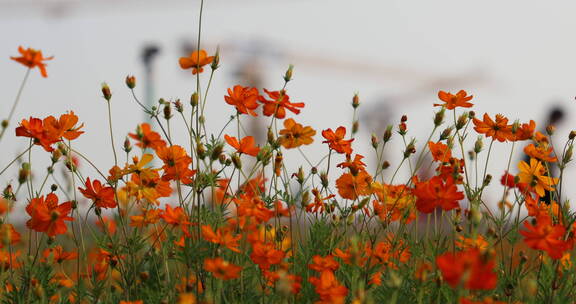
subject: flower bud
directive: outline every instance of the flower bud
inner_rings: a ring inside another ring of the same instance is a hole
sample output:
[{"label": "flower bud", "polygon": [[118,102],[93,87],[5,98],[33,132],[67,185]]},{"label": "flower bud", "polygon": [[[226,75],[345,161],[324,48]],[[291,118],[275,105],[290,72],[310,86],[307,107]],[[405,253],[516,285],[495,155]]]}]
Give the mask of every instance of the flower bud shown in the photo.
[{"label": "flower bud", "polygon": [[136,80],[134,76],[129,75],[128,77],[127,75],[125,82],[128,88],[130,89],[134,89],[136,84]]},{"label": "flower bud", "polygon": [[111,101],[110,100],[112,96],[109,86],[106,83],[102,83],[101,88],[102,93],[105,100],[106,99],[107,101]]},{"label": "flower bud", "polygon": [[456,123],[456,129],[459,130],[463,128],[468,122],[468,113],[462,113],[464,114],[460,115]]},{"label": "flower bud", "polygon": [[358,94],[356,94],[353,97],[352,102],[352,106],[355,110],[359,105],[359,98]]},{"label": "flower bud", "polygon": [[226,156],[227,155],[221,154],[220,154],[218,158],[219,163],[223,165],[225,164],[227,159]]},{"label": "flower bud", "polygon": [[328,176],[326,172],[323,172],[320,174],[321,184],[324,188],[327,188],[329,184],[328,177]]},{"label": "flower bud", "polygon": [[274,162],[274,171],[276,176],[280,176],[282,167],[282,163],[283,159],[282,153],[278,152],[277,153]]},{"label": "flower bud", "polygon": [[573,144],[570,144],[564,155],[563,160],[563,165],[564,165],[571,161],[573,153]]},{"label": "flower bud", "polygon": [[435,115],[434,120],[434,124],[436,127],[440,126],[443,122],[445,113],[445,109],[443,106],[442,109],[438,112]]},{"label": "flower bud", "polygon": [[174,103],[174,106],[177,112],[182,113],[184,109],[183,110],[183,105],[180,100],[181,99],[177,99]]},{"label": "flower bud", "polygon": [[311,174],[315,175],[316,173],[317,175],[317,168],[316,167],[312,167],[311,170]]},{"label": "flower bud", "polygon": [[219,159],[219,158],[222,154],[223,150],[223,145],[224,144],[220,143],[216,145],[212,148],[211,156],[210,154],[210,159],[214,161],[214,160]]},{"label": "flower bud", "polygon": [[60,150],[57,149],[53,151],[51,155],[51,160],[53,164],[57,162],[60,158],[62,154],[60,151]]},{"label": "flower bud", "polygon": [[553,125],[548,125],[546,128],[546,133],[550,136],[552,136],[554,133],[556,129],[557,128]]},{"label": "flower bud", "polygon": [[576,130],[575,132],[574,130],[570,132],[569,135],[569,139],[572,140],[575,138],[576,138]]},{"label": "flower bud", "polygon": [[483,143],[482,138],[483,137],[479,136],[476,141],[474,147],[474,151],[477,155],[478,154],[482,151],[483,147]]},{"label": "flower bud", "polygon": [[3,129],[4,129],[8,127],[9,123],[9,121],[5,119],[3,121],[2,119],[1,126]]},{"label": "flower bud", "polygon": [[384,133],[383,138],[384,143],[388,142],[391,139],[393,126],[392,125],[388,125]]},{"label": "flower bud", "polygon": [[516,134],[520,126],[520,124],[519,120],[515,120],[513,124],[512,125],[512,130],[511,128],[512,134]]},{"label": "flower bud", "polygon": [[373,148],[376,149],[377,149],[378,145],[378,140],[375,134],[373,132],[371,135],[371,143]]},{"label": "flower bud", "polygon": [[385,169],[389,168],[390,164],[388,161],[384,161],[382,164],[382,170],[386,170]]},{"label": "flower bud", "polygon": [[357,120],[353,122],[352,129],[352,134],[356,134],[358,132],[359,126],[359,121]]},{"label": "flower bud", "polygon": [[259,161],[262,162],[263,166],[264,166],[268,165],[272,157],[272,153],[271,149],[269,145],[267,145],[260,149],[260,150],[256,157],[258,162]]},{"label": "flower bud", "polygon": [[131,153],[129,152],[133,149],[132,148],[130,141],[128,137],[126,137],[123,145],[123,150],[127,153]]},{"label": "flower bud", "polygon": [[219,68],[220,56],[220,51],[219,47],[218,47],[214,56],[213,60],[211,64],[211,68],[213,71]]},{"label": "flower bud", "polygon": [[484,187],[489,185],[492,179],[492,175],[488,174],[487,174],[483,182],[483,185]]},{"label": "flower bud", "polygon": [[286,82],[287,82],[291,81],[292,77],[293,71],[294,66],[291,64],[290,64],[284,76],[285,83]]},{"label": "flower bud", "polygon": [[196,149],[197,154],[199,159],[204,159],[206,155],[206,150],[202,142],[198,141],[195,143],[197,144]]},{"label": "flower bud", "polygon": [[191,95],[190,103],[192,107],[196,107],[198,104],[198,100],[199,98],[197,93],[196,92]]},{"label": "flower bud", "polygon": [[53,192],[57,191],[58,187],[56,184],[52,184],[51,187],[51,191]]},{"label": "flower bud", "polygon": [[275,141],[274,134],[272,130],[270,129],[272,128],[268,128],[267,135],[267,140],[270,145],[273,145]]},{"label": "flower bud", "polygon": [[242,164],[240,159],[237,154],[233,154],[231,158],[232,160],[233,165],[234,163],[235,168],[240,169],[242,168]]},{"label": "flower bud", "polygon": [[168,120],[172,117],[171,108],[170,104],[168,103],[166,104],[165,104],[163,109],[164,119]]},{"label": "flower bud", "polygon": [[304,209],[308,204],[310,200],[310,195],[308,191],[304,191],[302,195],[301,204],[301,205]]},{"label": "flower bud", "polygon": [[297,180],[300,185],[303,185],[304,181],[305,181],[304,172],[302,167],[299,167],[299,169],[296,175]]},{"label": "flower bud", "polygon": [[440,136],[440,141],[447,139],[449,137],[450,137],[452,131],[452,127],[447,127],[449,128],[444,129]]}]

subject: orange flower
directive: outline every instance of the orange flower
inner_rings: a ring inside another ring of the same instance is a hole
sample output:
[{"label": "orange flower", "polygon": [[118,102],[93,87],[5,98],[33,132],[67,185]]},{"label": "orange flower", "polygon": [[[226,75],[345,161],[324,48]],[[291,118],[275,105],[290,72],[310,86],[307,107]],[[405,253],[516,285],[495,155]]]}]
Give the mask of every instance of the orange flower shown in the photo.
[{"label": "orange flower", "polygon": [[364,158],[362,155],[358,154],[355,155],[354,160],[351,160],[350,154],[346,154],[346,161],[337,165],[337,167],[343,168],[347,168],[349,169],[351,174],[355,176],[360,172],[365,170],[366,164],[362,162],[362,158]]},{"label": "orange flower", "polygon": [[464,198],[464,194],[458,191],[457,187],[452,178],[450,177],[444,182],[440,176],[434,176],[429,181],[423,182],[418,182],[413,192],[417,197],[416,206],[419,211],[425,213],[431,213],[437,207],[442,207],[443,210],[447,211],[459,207],[458,201]]},{"label": "orange flower", "polygon": [[38,67],[43,77],[47,77],[46,66],[45,61],[52,60],[53,56],[45,58],[40,50],[36,50],[31,48],[25,49],[21,46],[19,46],[18,50],[21,55],[20,57],[10,57],[11,59],[16,61],[26,66],[31,69],[35,67]]},{"label": "orange flower", "polygon": [[156,209],[150,209],[146,210],[143,210],[142,215],[130,216],[131,221],[130,226],[134,227],[138,227],[142,228],[147,226],[151,224],[154,224],[158,222],[162,213],[162,210]]},{"label": "orange flower", "polygon": [[532,138],[533,137],[536,125],[534,121],[532,120],[531,119],[529,123],[524,123],[521,125],[519,127],[516,131],[516,133],[512,134],[512,138],[511,139],[515,141],[527,140]]},{"label": "orange flower", "polygon": [[457,107],[462,107],[469,108],[473,106],[473,104],[468,102],[474,97],[472,96],[467,96],[467,92],[461,89],[455,96],[451,93],[440,90],[438,93],[438,97],[440,100],[445,102],[445,104],[434,104],[434,106],[445,106],[449,110],[455,109]]},{"label": "orange flower", "polygon": [[320,301],[315,303],[337,304],[341,304],[345,303],[346,297],[348,293],[348,289],[343,285],[340,284],[332,271],[323,271],[319,277],[310,277],[309,282],[315,286],[315,292],[320,296]]},{"label": "orange flower", "polygon": [[1,268],[6,271],[7,270],[11,268],[16,269],[21,268],[22,264],[18,259],[21,253],[19,250],[15,252],[11,252],[6,250],[0,250],[0,268]]},{"label": "orange flower", "polygon": [[103,231],[104,232],[111,235],[115,234],[116,230],[116,223],[114,219],[111,219],[105,216],[103,216],[102,219],[96,222],[96,225],[102,229]]},{"label": "orange flower", "polygon": [[163,146],[158,148],[156,151],[157,156],[164,162],[164,166],[162,167],[164,171],[162,178],[165,181],[174,180],[178,180],[184,184],[188,184],[192,183],[192,178],[195,173],[195,171],[189,168],[192,163],[192,159],[181,146],[176,145],[168,147]]},{"label": "orange flower", "polygon": [[99,180],[90,181],[90,178],[87,178],[85,184],[86,188],[85,189],[78,187],[79,190],[86,198],[91,199],[96,206],[102,208],[116,208],[117,204],[114,197],[114,188],[107,186],[103,186]]},{"label": "orange flower", "polygon": [[202,237],[209,242],[222,245],[235,252],[240,253],[238,241],[243,237],[239,234],[234,237],[230,231],[223,231],[219,229],[215,232],[210,225],[202,225],[201,230],[202,228]]},{"label": "orange flower", "polygon": [[129,133],[128,135],[132,138],[138,141],[137,146],[143,149],[150,148],[155,150],[166,145],[166,143],[157,132],[152,131],[150,125],[147,123],[143,123],[138,126],[135,133]]},{"label": "orange flower", "polygon": [[531,249],[546,251],[552,259],[560,259],[565,251],[569,248],[569,244],[563,239],[566,232],[565,227],[560,224],[553,225],[552,221],[549,216],[541,216],[536,221],[536,225],[532,225],[528,221],[524,221],[524,225],[527,230],[521,230],[520,232],[524,237],[524,241]]},{"label": "orange flower", "polygon": [[180,67],[183,69],[188,69],[192,68],[192,74],[203,73],[203,66],[210,64],[213,60],[215,56],[207,56],[207,52],[204,50],[200,50],[198,51],[194,51],[187,57],[181,57],[179,60]]},{"label": "orange flower", "polygon": [[50,248],[45,249],[43,252],[44,262],[53,261],[59,264],[60,264],[64,261],[69,260],[73,260],[77,258],[79,253],[75,252],[67,252],[63,250],[62,246],[58,245],[57,246]]},{"label": "orange flower", "polygon": [[350,173],[346,173],[336,180],[336,186],[341,197],[347,199],[354,200],[358,198],[358,196],[363,196],[371,194],[371,189],[372,177],[365,171],[361,171],[355,176]]},{"label": "orange flower", "polygon": [[91,253],[90,256],[91,259],[95,260],[95,264],[94,264],[92,269],[96,275],[96,279],[100,281],[106,279],[110,266],[114,267],[118,264],[119,260],[124,257],[115,255],[108,251],[101,248],[97,248],[96,251]]},{"label": "orange flower", "polygon": [[435,143],[431,141],[429,141],[428,145],[431,153],[435,161],[445,162],[449,162],[450,158],[452,158],[451,151],[448,146],[440,142]]},{"label": "orange flower", "polygon": [[248,155],[255,156],[254,157],[258,155],[260,148],[254,145],[254,137],[250,136],[247,136],[243,138],[239,141],[236,137],[232,137],[227,135],[224,135],[225,139],[228,144],[236,149],[238,153],[242,154],[243,153]]},{"label": "orange flower", "polygon": [[315,271],[319,272],[328,271],[335,271],[339,268],[339,264],[336,261],[332,255],[328,255],[325,257],[323,257],[319,255],[316,255],[312,257],[312,259],[313,263],[308,265],[308,268]]},{"label": "orange flower", "polygon": [[42,120],[38,118],[30,117],[29,120],[23,119],[20,124],[21,125],[15,129],[16,136],[24,137],[28,137],[34,139],[34,144],[42,146],[46,150],[44,151],[51,152],[55,150],[51,146],[51,145],[61,140],[60,139],[52,136],[46,131]]},{"label": "orange flower", "polygon": [[478,249],[482,252],[483,252],[487,249],[488,249],[489,244],[486,240],[482,235],[477,235],[476,239],[472,238],[467,238],[461,235],[460,235],[455,243],[456,246],[460,249],[467,249],[474,248]]},{"label": "orange flower", "polygon": [[494,270],[495,261],[486,254],[482,253],[477,249],[467,249],[469,250],[454,252],[447,252],[436,258],[436,263],[442,274],[443,279],[452,287],[455,288],[462,283],[466,289],[475,290],[489,290],[495,288],[497,283],[497,276]]},{"label": "orange flower", "polygon": [[255,264],[258,264],[261,270],[266,270],[270,269],[271,265],[276,265],[281,263],[285,256],[285,254],[283,251],[276,249],[274,243],[265,243],[257,241],[252,244],[252,252],[250,255],[250,257]]},{"label": "orange flower", "polygon": [[279,131],[280,136],[278,139],[280,143],[284,148],[289,149],[296,148],[303,145],[310,145],[313,141],[313,137],[317,132],[309,126],[304,127],[300,124],[295,122],[292,118],[284,120],[284,129]]},{"label": "orange flower", "polygon": [[543,162],[556,162],[557,158],[553,155],[553,148],[548,146],[546,143],[541,143],[536,146],[533,144],[528,145],[524,149],[524,153],[532,158],[538,159],[539,160]]},{"label": "orange flower", "polygon": [[496,116],[495,121],[490,118],[486,112],[483,117],[483,121],[476,118],[473,119],[473,124],[474,122],[476,132],[483,134],[487,137],[491,137],[495,140],[502,142],[513,138],[512,131],[512,127],[508,123],[508,119],[503,116],[504,115],[498,114]]},{"label": "orange flower", "polygon": [[326,140],[322,143],[328,143],[330,149],[332,149],[338,153],[352,154],[351,144],[355,139],[344,140],[346,133],[346,127],[341,126],[336,129],[336,132],[332,131],[332,129],[329,129],[322,131],[322,135]]},{"label": "orange flower", "polygon": [[236,107],[238,113],[244,114],[248,114],[254,116],[258,116],[254,111],[258,106],[257,99],[258,101],[259,94],[257,88],[243,87],[239,85],[235,85],[232,89],[228,88],[228,96],[224,96],[225,100],[227,104],[232,105]]},{"label": "orange flower", "polygon": [[518,167],[520,171],[518,175],[519,181],[521,183],[525,183],[531,188],[540,196],[544,196],[545,191],[551,191],[555,188],[552,187],[558,182],[558,178],[554,178],[544,175],[546,170],[540,161],[539,161],[531,157],[529,166],[526,162],[522,161],[519,163]]},{"label": "orange flower", "polygon": [[270,116],[274,115],[276,118],[281,119],[285,118],[286,114],[286,109],[296,114],[300,114],[300,109],[297,108],[303,108],[305,104],[303,103],[294,103],[290,102],[290,98],[284,90],[280,91],[269,91],[265,89],[264,90],[271,100],[267,100],[264,96],[259,96],[259,101],[264,104],[263,109],[263,114],[266,116]]},{"label": "orange flower", "polygon": [[204,269],[209,272],[210,272],[217,278],[224,280],[228,280],[238,278],[241,271],[242,267],[232,264],[224,260],[220,256],[212,259],[207,257],[204,261]]},{"label": "orange flower", "polygon": [[380,220],[387,222],[392,221],[396,221],[402,219],[407,223],[416,218],[415,207],[415,203],[416,199],[409,188],[405,185],[393,185],[381,184],[375,181],[372,185],[373,192],[377,195],[378,199],[373,201],[373,206],[375,214],[379,216]]},{"label": "orange flower", "polygon": [[27,206],[26,211],[31,217],[31,219],[27,221],[26,226],[29,228],[39,232],[46,232],[47,235],[52,237],[57,235],[66,233],[67,227],[64,221],[73,221],[72,217],[68,216],[72,209],[72,202],[69,201],[58,205],[58,197],[53,193],[46,195],[46,199],[42,196],[38,198],[33,198]]},{"label": "orange flower", "polygon": [[50,138],[59,139],[63,137],[68,140],[73,140],[79,137],[84,132],[79,130],[85,125],[76,126],[78,118],[72,110],[70,113],[62,114],[57,121],[55,117],[51,116],[46,117],[43,121],[44,127]]},{"label": "orange flower", "polygon": [[4,248],[3,247],[8,244],[14,245],[20,242],[21,238],[21,237],[20,233],[18,233],[12,224],[4,223],[5,224],[0,224],[0,248]]},{"label": "orange flower", "polygon": [[325,209],[326,202],[325,204],[324,201],[328,200],[336,196],[333,194],[329,195],[326,197],[322,198],[318,189],[315,188],[311,190],[314,196],[314,201],[306,206],[306,212],[315,212],[313,213],[319,212],[323,212]]},{"label": "orange flower", "polygon": [[183,207],[177,207],[173,209],[170,205],[166,205],[165,210],[161,216],[167,224],[180,227],[184,234],[189,235],[189,232],[187,228],[191,223],[188,217],[185,213]]}]

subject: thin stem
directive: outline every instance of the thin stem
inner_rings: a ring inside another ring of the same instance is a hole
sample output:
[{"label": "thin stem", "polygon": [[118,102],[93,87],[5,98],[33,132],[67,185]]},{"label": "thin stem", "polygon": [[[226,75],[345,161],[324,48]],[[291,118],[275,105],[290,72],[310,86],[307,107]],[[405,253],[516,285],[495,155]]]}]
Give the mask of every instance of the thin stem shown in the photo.
[{"label": "thin stem", "polygon": [[2,130],[0,132],[0,140],[2,139],[5,132],[9,124],[17,106],[26,83],[31,70],[31,68],[28,68],[25,75],[23,80],[22,81],[18,91],[14,102],[5,123],[3,122]]}]

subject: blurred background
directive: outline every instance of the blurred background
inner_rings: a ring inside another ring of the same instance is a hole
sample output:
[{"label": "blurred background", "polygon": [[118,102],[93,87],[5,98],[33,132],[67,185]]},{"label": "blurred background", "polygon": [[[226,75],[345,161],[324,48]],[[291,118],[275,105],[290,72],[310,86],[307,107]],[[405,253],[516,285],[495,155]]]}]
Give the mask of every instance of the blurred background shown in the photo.
[{"label": "blurred background", "polygon": [[[360,97],[360,131],[355,143],[356,152],[366,155],[370,164],[374,165],[375,157],[370,145],[370,135],[373,131],[380,138],[387,124],[397,125],[402,114],[408,115],[408,137],[416,137],[418,151],[422,148],[432,126],[433,108],[439,89],[454,92],[463,89],[474,95],[475,113],[502,114],[525,123],[532,118],[543,129],[552,109],[560,109],[565,117],[557,126],[555,148],[564,144],[571,129],[575,129],[576,61],[576,42],[574,38],[576,1],[436,1],[242,0],[206,0],[202,25],[202,47],[211,54],[221,46],[221,68],[217,71],[208,97],[207,116],[209,129],[217,133],[235,111],[223,101],[227,88],[239,83],[278,91],[282,85],[282,76],[289,64],[295,64],[294,79],[287,88],[293,101],[306,103],[305,109],[294,119],[316,129],[315,145],[302,148],[315,163],[328,150],[321,142],[320,130],[352,125],[351,99],[356,91]],[[45,56],[55,56],[48,64],[48,78],[42,78],[37,70],[32,72],[11,126],[23,118],[58,115],[72,109],[85,124],[85,132],[74,145],[106,172],[113,164],[108,135],[106,105],[100,91],[100,84],[105,81],[111,86],[115,139],[118,147],[145,117],[123,83],[127,74],[135,75],[138,83],[136,89],[140,98],[156,101],[161,97],[170,101],[181,99],[186,105],[195,87],[195,77],[178,67],[178,58],[189,54],[196,46],[200,1],[161,0],[0,0],[0,112],[4,117],[9,110],[26,69],[8,58],[17,55],[18,45],[41,49]],[[505,169],[511,145],[495,143],[488,171],[495,176],[487,198],[495,204],[502,191],[498,181]],[[26,148],[28,140],[17,138],[11,130],[3,140],[0,152],[0,168]],[[398,163],[403,147],[400,137],[396,136],[386,155],[393,167]],[[291,171],[304,162],[298,152],[285,155]],[[173,130],[178,142],[184,142],[185,134],[179,119],[174,119]],[[517,145],[510,172],[517,173],[516,165],[522,157],[522,144]],[[4,174],[0,179],[0,188],[13,181],[14,175]],[[35,152],[36,160],[47,163],[48,154]],[[258,131],[257,120],[246,120],[244,124]],[[574,181],[576,169],[569,167],[567,179]],[[576,190],[568,187],[567,196],[576,195]],[[472,133],[468,143],[472,146],[476,135]]]}]

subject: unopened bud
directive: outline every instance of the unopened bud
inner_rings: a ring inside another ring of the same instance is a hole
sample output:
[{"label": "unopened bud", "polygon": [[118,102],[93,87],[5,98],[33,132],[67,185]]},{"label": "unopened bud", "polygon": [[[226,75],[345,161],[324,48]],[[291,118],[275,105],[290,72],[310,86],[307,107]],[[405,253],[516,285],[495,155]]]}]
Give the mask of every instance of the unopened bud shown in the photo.
[{"label": "unopened bud", "polygon": [[359,105],[359,98],[358,94],[356,94],[353,97],[352,102],[352,106],[355,110]]},{"label": "unopened bud", "polygon": [[552,136],[554,133],[556,129],[554,125],[548,125],[546,128],[546,133],[550,136]]},{"label": "unopened bud", "polygon": [[57,191],[58,187],[56,184],[52,184],[51,187],[51,191],[53,192]]},{"label": "unopened bud", "polygon": [[296,175],[297,180],[300,185],[304,185],[303,184],[305,180],[303,167],[299,167],[299,169]]},{"label": "unopened bud", "polygon": [[492,175],[488,174],[487,174],[483,182],[483,186],[488,186],[490,183],[492,179]]},{"label": "unopened bud", "polygon": [[164,119],[168,120],[172,117],[171,108],[170,104],[168,103],[166,104],[165,104],[163,109]]},{"label": "unopened bud", "polygon": [[130,89],[134,89],[136,84],[136,80],[134,76],[129,75],[128,77],[127,75],[125,82],[128,88]]},{"label": "unopened bud", "polygon": [[197,142],[196,151],[199,159],[204,159],[206,155],[206,150],[202,142],[198,141]]},{"label": "unopened bud", "polygon": [[447,127],[449,128],[444,129],[441,134],[440,137],[440,141],[447,139],[451,134],[452,130],[452,127]]},{"label": "unopened bud", "polygon": [[9,121],[5,119],[3,121],[2,119],[1,126],[3,129],[4,129],[8,127],[9,123]]},{"label": "unopened bud", "polygon": [[326,172],[322,172],[320,175],[321,183],[324,188],[327,188],[329,184],[328,177],[328,176]]},{"label": "unopened bud", "polygon": [[375,134],[373,132],[371,135],[371,141],[372,147],[376,149],[378,146],[378,140]]},{"label": "unopened bud", "polygon": [[476,141],[474,147],[474,151],[477,155],[478,154],[482,151],[483,147],[483,143],[482,138],[483,137],[479,136]]},{"label": "unopened bud", "polygon": [[240,159],[237,154],[233,154],[235,155],[232,155],[231,160],[232,158],[232,163],[234,164],[235,168],[240,169],[242,168],[242,164]]},{"label": "unopened bud", "polygon": [[391,139],[393,126],[392,125],[388,125],[384,133],[383,138],[384,143],[388,142]]},{"label": "unopened bud", "polygon": [[60,150],[57,149],[53,151],[51,155],[51,160],[53,164],[57,162],[60,158],[62,154],[60,151]]},{"label": "unopened bud", "polygon": [[512,128],[511,130],[512,134],[516,134],[520,126],[520,124],[519,120],[515,120],[513,124],[512,123]]},{"label": "unopened bud", "polygon": [[219,158],[222,154],[224,145],[220,143],[216,145],[212,148],[211,156],[210,154],[210,159],[214,161],[214,160],[219,159]]},{"label": "unopened bud", "polygon": [[219,163],[223,165],[224,165],[227,159],[225,155],[224,154],[220,154],[218,158]]},{"label": "unopened bud", "polygon": [[199,98],[197,93],[196,92],[191,95],[190,103],[192,107],[196,107],[198,104],[198,100]]},{"label": "unopened bud", "polygon": [[293,68],[295,67],[291,64],[290,64],[284,76],[285,83],[291,81],[293,73]]},{"label": "unopened bud", "polygon": [[569,139],[572,140],[575,138],[576,138],[576,130],[575,132],[574,130],[570,132],[569,135]]},{"label": "unopened bud", "polygon": [[563,165],[565,165],[566,164],[572,160],[573,150],[573,144],[570,144],[564,155],[563,160]]},{"label": "unopened bud", "polygon": [[434,120],[434,124],[436,127],[440,126],[443,122],[445,113],[445,109],[443,106],[442,109],[438,112],[435,115]]},{"label": "unopened bud", "polygon": [[123,149],[126,153],[130,153],[130,152],[132,149],[131,143],[128,137],[126,137],[123,145]]},{"label": "unopened bud", "polygon": [[181,113],[185,110],[183,109],[183,105],[180,100],[181,99],[178,99],[174,102],[174,106],[177,112]]},{"label": "unopened bud", "polygon": [[276,175],[276,176],[280,176],[282,167],[282,163],[283,159],[282,153],[278,152],[277,153],[274,162],[274,171]]},{"label": "unopened bud", "polygon": [[317,175],[317,171],[318,172],[316,167],[312,167],[311,170],[311,174],[315,175],[316,173]]},{"label": "unopened bud", "polygon": [[211,64],[211,68],[213,71],[219,68],[220,56],[220,51],[219,47],[218,47],[214,56],[213,60]]},{"label": "unopened bud", "polygon": [[106,99],[107,101],[111,101],[110,100],[112,96],[109,86],[106,83],[102,83],[101,88],[102,93],[105,100]]},{"label": "unopened bud", "polygon": [[467,124],[468,120],[468,113],[462,113],[464,114],[460,115],[456,123],[456,129],[459,130],[461,129]]}]

